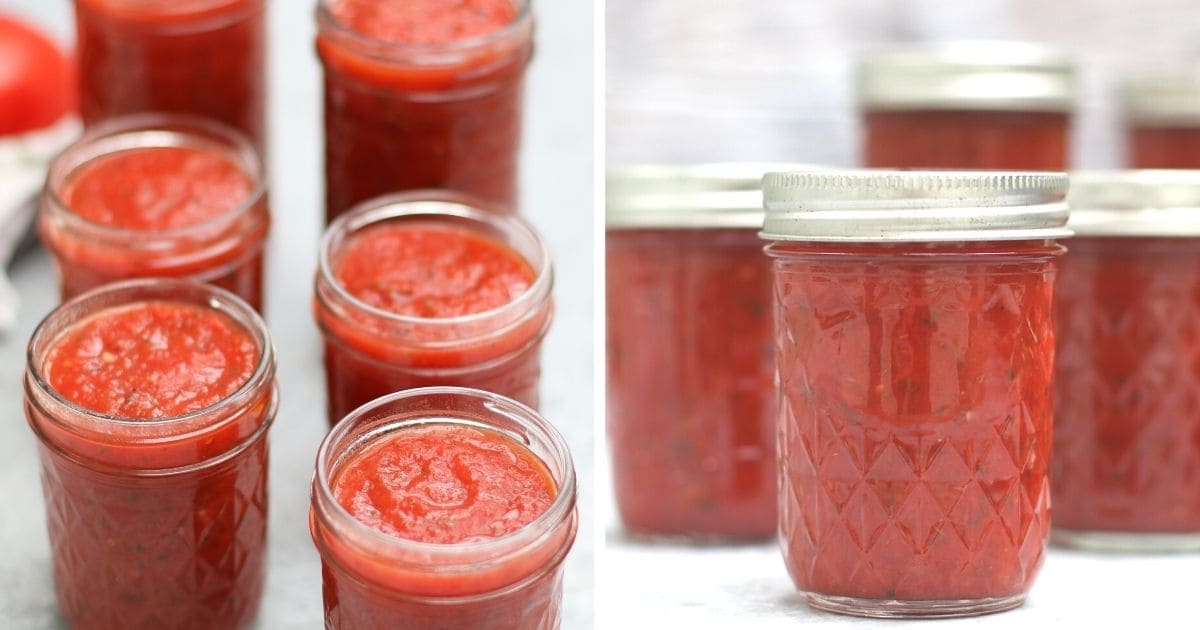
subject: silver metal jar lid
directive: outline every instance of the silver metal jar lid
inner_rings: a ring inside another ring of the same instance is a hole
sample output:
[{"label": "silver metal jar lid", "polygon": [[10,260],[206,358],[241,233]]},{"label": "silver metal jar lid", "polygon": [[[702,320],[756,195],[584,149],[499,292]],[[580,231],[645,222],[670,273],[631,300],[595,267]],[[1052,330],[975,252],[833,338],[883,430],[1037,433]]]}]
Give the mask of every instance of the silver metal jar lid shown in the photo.
[{"label": "silver metal jar lid", "polygon": [[766,214],[761,237],[771,240],[828,242],[914,242],[1044,240],[1070,236],[1066,198],[1068,179],[1065,173],[1002,171],[907,171],[862,169],[858,170],[770,173],[763,179]]},{"label": "silver metal jar lid", "polygon": [[948,109],[1059,112],[1069,112],[1074,108],[1076,97],[1076,76],[1074,64],[1066,57],[1050,49],[1033,43],[976,41],[949,43],[929,46],[882,49],[868,53],[860,59],[857,71],[857,92],[859,106],[865,109]]},{"label": "silver metal jar lid", "polygon": [[606,179],[606,228],[611,229],[663,228],[701,229],[730,228],[759,229],[764,221],[761,185],[763,174],[772,171],[814,168],[809,166],[765,163],[714,163],[688,166],[656,165],[627,166],[609,169]]},{"label": "silver metal jar lid", "polygon": [[1120,101],[1126,118],[1135,122],[1160,123],[1179,123],[1200,124],[1200,67],[1194,71],[1168,74],[1142,75],[1125,79],[1119,88]]},{"label": "silver metal jar lid", "polygon": [[1078,236],[1142,237],[1200,237],[1200,170],[1126,170],[1122,171],[1072,173],[1068,198],[1071,214],[1069,226]]}]

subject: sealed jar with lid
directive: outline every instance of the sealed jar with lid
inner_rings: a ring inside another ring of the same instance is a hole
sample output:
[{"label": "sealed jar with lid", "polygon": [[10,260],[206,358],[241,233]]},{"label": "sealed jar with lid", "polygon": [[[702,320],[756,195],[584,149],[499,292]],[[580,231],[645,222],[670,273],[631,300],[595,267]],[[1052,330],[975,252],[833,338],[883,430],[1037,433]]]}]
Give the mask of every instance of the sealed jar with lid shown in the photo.
[{"label": "sealed jar with lid", "polygon": [[607,418],[617,502],[624,528],[635,535],[711,541],[767,539],[775,533],[776,500],[770,268],[756,234],[762,220],[760,182],[769,165],[720,164],[688,167],[644,166],[609,171],[607,187]]},{"label": "sealed jar with lid", "polygon": [[964,616],[1003,610],[1021,605],[1043,560],[1048,533],[1054,336],[1051,312],[1056,258],[1064,251],[1054,240],[1067,235],[1066,176],[1060,173],[867,171],[771,173],[764,180],[765,223],[762,233],[774,265],[776,359],[779,379],[780,535],[784,559],[794,582],[811,606],[842,613],[884,617]]},{"label": "sealed jar with lid", "polygon": [[909,168],[1064,170],[1069,157],[1069,120],[1075,101],[1075,80],[1073,64],[1057,53],[1032,44],[1016,42],[960,42],[935,46],[889,49],[871,53],[860,60],[857,76],[857,97],[864,124],[863,162],[870,167]]},{"label": "sealed jar with lid", "polygon": [[1200,69],[1196,72],[1145,76],[1129,79],[1122,85],[1121,96],[1126,127],[1127,157],[1126,163],[1129,167],[1147,169],[1175,168],[1186,169],[1200,168]]},{"label": "sealed jar with lid", "polygon": [[1062,261],[1056,301],[1058,338],[1054,475],[1054,543],[1071,546],[1120,550],[1200,550],[1200,412],[1200,363],[1196,363],[1200,340],[1200,171],[1131,171],[1072,175],[1071,187],[1071,225],[1077,235]]}]

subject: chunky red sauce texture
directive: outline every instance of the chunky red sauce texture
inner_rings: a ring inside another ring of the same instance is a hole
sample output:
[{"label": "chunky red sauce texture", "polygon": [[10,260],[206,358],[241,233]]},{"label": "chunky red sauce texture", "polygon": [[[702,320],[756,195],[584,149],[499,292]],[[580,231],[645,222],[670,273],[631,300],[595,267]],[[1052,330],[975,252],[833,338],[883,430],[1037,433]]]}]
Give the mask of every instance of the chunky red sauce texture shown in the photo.
[{"label": "chunky red sauce texture", "polygon": [[[56,194],[68,211],[91,224],[82,228],[42,216],[41,235],[58,262],[64,300],[96,287],[118,280],[151,277],[181,277],[210,283],[232,291],[257,308],[262,308],[262,254],[269,222],[265,198],[258,198],[247,208],[256,186],[247,172],[224,155],[212,150],[187,147],[151,147],[118,151],[89,160],[69,175]],[[97,227],[112,229],[97,236],[89,231]]]},{"label": "chunky red sauce texture", "polygon": [[[419,189],[448,189],[472,194],[508,211],[515,210],[518,148],[520,142],[524,70],[532,51],[530,35],[495,34],[517,17],[513,4],[504,0],[474,0],[452,3],[343,1],[330,3],[332,16],[339,26],[370,41],[416,41],[425,51],[398,52],[393,60],[364,54],[359,44],[346,42],[346,37],[318,36],[317,47],[325,68],[326,215],[329,222],[358,203],[392,192]],[[437,51],[489,32],[499,38],[495,44],[465,48],[448,61],[444,54],[436,64],[431,61]]]},{"label": "chunky red sauce texture", "polygon": [[332,484],[335,498],[355,519],[387,535],[420,542],[446,544],[483,541],[508,534],[530,523],[549,508],[557,489],[545,465],[526,448],[497,433],[456,425],[434,425],[426,427],[402,429],[355,454],[342,466]]},{"label": "chunky red sauce texture", "polygon": [[1195,169],[1200,168],[1200,126],[1136,126],[1128,133],[1128,166],[1132,168],[1176,168]]},{"label": "chunky red sauce texture", "polygon": [[330,12],[338,22],[368,37],[389,42],[426,45],[445,44],[482,37],[503,28],[516,18],[517,10],[512,0],[401,0],[333,0],[330,4]]},{"label": "chunky red sauce texture", "polygon": [[1043,559],[1049,527],[1049,478],[1053,414],[1051,395],[1055,335],[1051,318],[1056,247],[1021,243],[874,246],[790,245],[775,242],[776,348],[780,377],[781,539],[787,568],[799,590],[817,594],[877,600],[948,600],[1020,596],[1028,591]]},{"label": "chunky red sauce texture", "polygon": [[498,242],[469,231],[435,227],[419,227],[391,224],[375,227],[354,236],[337,265],[335,274],[339,283],[357,298],[374,307],[405,316],[428,318],[441,318],[468,315],[500,307],[512,301],[528,290],[535,278],[533,268],[517,252]]},{"label": "chunky red sauce texture", "polygon": [[770,265],[754,230],[620,230],[607,233],[607,307],[608,425],[617,502],[624,526],[632,533],[651,536],[676,536],[697,539],[766,539],[776,532],[775,404]]},{"label": "chunky red sauce texture", "polygon": [[195,115],[218,120],[243,131],[262,152],[266,142],[265,110],[266,90],[266,0],[211,0],[132,2],[122,0],[75,0],[80,84],[80,108],[85,125],[126,114],[148,112],[166,112]]},{"label": "chunky red sauce texture", "polygon": [[1200,533],[1200,400],[1196,396],[1200,374],[1195,352],[1200,343],[1196,327],[1200,298],[1200,239],[1154,239],[1081,237],[1071,240],[1069,253],[1063,260],[1056,303],[1059,339],[1056,382],[1056,426],[1053,486],[1055,527],[1078,531]]},{"label": "chunky red sauce texture", "polygon": [[[124,416],[137,422],[108,426],[101,432],[65,430],[36,408],[26,404],[31,423],[43,436],[43,480],[58,602],[71,627],[109,630],[168,627],[189,629],[248,628],[254,619],[262,590],[266,541],[267,442],[261,428],[270,411],[268,392],[254,398],[234,421],[217,420],[186,435],[148,441],[142,429],[153,429],[160,417],[195,411],[222,400],[246,382],[259,357],[249,334],[224,315],[184,303],[150,302],[106,309],[67,329],[45,356],[45,372],[52,388],[71,402],[97,412]],[[226,461],[196,470],[180,470],[232,452]],[[147,474],[143,471],[173,469],[171,474]]]},{"label": "chunky red sauce texture", "polygon": [[1068,130],[1069,117],[1064,113],[936,110],[870,111],[865,114],[864,160],[867,167],[914,168],[944,168],[1065,170],[1069,157]]},{"label": "chunky red sauce texture", "polygon": [[[335,422],[360,405],[389,393],[423,386],[452,385],[489,390],[537,407],[540,370],[540,341],[552,312],[550,305],[530,305],[533,314],[519,318],[498,334],[493,330],[498,324],[435,326],[388,324],[377,315],[361,314],[362,320],[339,319],[318,302],[316,314],[326,338],[325,358],[330,422]],[[479,315],[512,302],[528,290],[535,280],[532,265],[507,245],[475,233],[449,227],[394,224],[383,224],[351,237],[332,263],[336,281],[362,302],[381,309],[434,322],[460,316]]]},{"label": "chunky red sauce texture", "polygon": [[228,397],[248,381],[257,363],[259,352],[253,339],[232,319],[215,311],[181,303],[153,302],[106,310],[72,327],[50,348],[44,368],[53,389],[76,405],[102,414],[125,418],[152,419],[176,416],[204,409]]},{"label": "chunky red sauce texture", "polygon": [[180,147],[157,147],[122,151],[102,156],[84,164],[71,175],[61,198],[76,214],[93,223],[133,230],[162,231],[194,225],[229,212],[246,202],[253,188],[251,180],[242,169],[225,157],[209,151]]},{"label": "chunky red sauce texture", "polygon": [[[363,524],[391,536],[431,544],[469,544],[485,542],[529,526],[550,507],[559,491],[544,463],[528,449],[500,433],[462,425],[433,424],[396,430],[346,457],[330,482],[335,499]],[[323,549],[325,617],[330,628],[378,630],[397,627],[450,628],[494,628],[500,630],[552,630],[559,627],[562,583],[560,546],[571,544],[572,529],[557,524],[545,532],[547,543],[501,560],[481,560],[475,569],[432,576],[393,560],[344,546],[319,526],[313,531]],[[467,598],[456,602],[438,600],[443,596]],[[418,591],[433,600],[412,596]]]}]

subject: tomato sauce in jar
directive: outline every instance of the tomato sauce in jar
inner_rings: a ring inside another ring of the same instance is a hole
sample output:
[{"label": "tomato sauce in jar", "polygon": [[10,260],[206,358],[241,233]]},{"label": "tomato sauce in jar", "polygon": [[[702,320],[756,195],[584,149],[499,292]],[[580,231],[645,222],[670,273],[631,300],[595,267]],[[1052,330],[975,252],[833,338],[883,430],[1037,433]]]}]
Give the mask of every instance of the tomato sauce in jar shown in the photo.
[{"label": "tomato sauce in jar", "polygon": [[1077,235],[1062,261],[1056,301],[1059,348],[1056,369],[1056,428],[1053,482],[1054,512],[1053,543],[1074,547],[1131,551],[1200,550],[1200,403],[1195,396],[1200,369],[1195,360],[1195,313],[1200,300],[1200,174],[1197,170],[1082,173],[1071,176],[1071,225]]},{"label": "tomato sauce in jar", "polygon": [[41,237],[56,260],[64,300],[114,280],[148,277],[176,277],[208,282],[234,292],[259,310],[263,302],[263,254],[270,222],[262,163],[247,140],[234,130],[212,122],[180,116],[140,115],[118,119],[94,127],[52,162],[42,198],[39,225]]},{"label": "tomato sauce in jar", "polygon": [[1066,235],[1066,178],[1062,173],[869,171],[770,173],[764,180],[766,250],[774,265],[776,344],[780,400],[781,542],[788,571],[809,605],[834,612],[875,617],[938,617],[976,615],[1021,605],[1042,563],[1049,530],[1054,335],[1052,308],[1056,258],[1064,250],[1052,240]]},{"label": "tomato sauce in jar", "polygon": [[617,504],[624,529],[635,536],[705,542],[769,540],[776,532],[775,410],[770,268],[757,235],[762,219],[760,180],[768,165],[717,164],[685,167],[647,166],[611,170],[608,177],[606,256],[607,378],[607,421]]},{"label": "tomato sauce in jar", "polygon": [[1126,80],[1121,87],[1121,93],[1127,145],[1126,165],[1131,168],[1148,169],[1200,169],[1200,73],[1143,76]]},{"label": "tomato sauce in jar", "polygon": [[527,0],[471,0],[449,3],[426,0],[321,0],[318,10],[317,50],[325,69],[325,125],[326,219],[330,222],[358,203],[389,193],[420,189],[448,189],[480,197],[498,211],[514,212],[517,199],[517,157],[521,131],[523,79],[532,51],[533,18]]},{"label": "tomato sauce in jar", "polygon": [[977,169],[1064,170],[1069,160],[1069,125],[1075,98],[1074,68],[1067,59],[1035,45],[1015,42],[960,42],[936,46],[878,51],[861,59],[858,69],[858,100],[863,120],[863,162],[869,167]]},{"label": "tomato sauce in jar", "polygon": [[313,539],[322,557],[326,628],[365,630],[398,628],[487,628],[495,630],[556,630],[560,625],[564,558],[573,544],[578,525],[574,469],[562,436],[532,409],[495,394],[463,388],[439,387],[404,391],[375,400],[353,412],[329,433],[319,451],[310,522]]},{"label": "tomato sauce in jar", "polygon": [[151,112],[187,114],[213,119],[233,127],[248,136],[261,153],[266,147],[266,0],[75,0],[81,114],[86,126],[124,115]]},{"label": "tomato sauce in jar", "polygon": [[329,422],[333,424],[360,405],[391,392],[434,385],[454,385],[491,391],[537,407],[541,344],[552,320],[552,273],[547,249],[530,225],[521,219],[489,211],[484,203],[453,193],[420,191],[368,201],[333,223],[323,238],[316,282],[315,318],[324,336]]},{"label": "tomato sauce in jar", "polygon": [[263,587],[267,518],[267,433],[277,406],[273,353],[263,320],[245,303],[226,291],[199,284],[168,280],[145,280],[113,284],[71,300],[51,313],[33,334],[25,379],[25,416],[40,442],[43,485],[57,597],[63,616],[73,628],[104,630],[163,627],[195,629],[248,628],[253,623]]}]

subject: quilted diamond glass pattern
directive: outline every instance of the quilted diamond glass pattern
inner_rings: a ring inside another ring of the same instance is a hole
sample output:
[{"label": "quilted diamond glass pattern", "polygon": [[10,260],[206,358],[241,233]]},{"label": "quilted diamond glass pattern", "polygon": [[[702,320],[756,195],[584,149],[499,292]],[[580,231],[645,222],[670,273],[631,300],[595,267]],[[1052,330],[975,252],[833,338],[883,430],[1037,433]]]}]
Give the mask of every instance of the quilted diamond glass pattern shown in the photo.
[{"label": "quilted diamond glass pattern", "polygon": [[1057,414],[1053,484],[1056,526],[1083,531],[1184,533],[1200,531],[1200,239],[1076,238],[1063,262],[1056,303],[1060,344],[1056,380]]},{"label": "quilted diamond glass pattern", "polygon": [[854,245],[841,247],[776,243],[769,249],[775,258],[776,328],[780,394],[781,537],[786,564],[799,590],[824,596],[915,602],[1018,597],[1027,592],[1043,560],[1049,524],[1049,469],[1052,424],[1051,387],[1054,342],[1051,312],[1056,247],[1039,244]]}]

